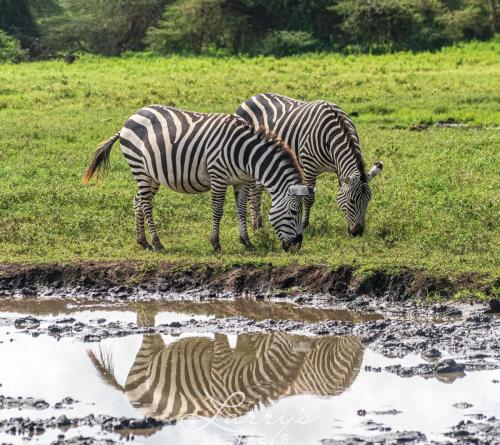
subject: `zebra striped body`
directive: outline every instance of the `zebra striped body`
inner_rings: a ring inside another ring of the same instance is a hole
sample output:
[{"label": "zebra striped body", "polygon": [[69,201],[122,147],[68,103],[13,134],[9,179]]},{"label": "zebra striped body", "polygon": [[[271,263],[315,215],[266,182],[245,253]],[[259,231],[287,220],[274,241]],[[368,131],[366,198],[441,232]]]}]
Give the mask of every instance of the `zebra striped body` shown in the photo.
[{"label": "zebra striped body", "polygon": [[320,396],[331,396],[339,394],[352,384],[359,370],[363,354],[360,340],[355,337],[327,337],[319,339],[277,332],[267,334],[243,334],[238,336],[236,347],[231,349],[226,336],[219,334],[213,339],[199,337],[185,338],[166,345],[159,334],[146,335],[127,378],[126,384],[123,389],[132,404],[140,409],[144,415],[171,421],[193,416],[206,417],[239,417],[260,406],[266,406],[271,402],[290,395],[309,394]]},{"label": "zebra striped body", "polygon": [[164,250],[155,228],[152,215],[152,200],[161,184],[181,193],[200,193],[210,190],[212,194],[213,221],[211,242],[215,250],[220,250],[219,229],[227,187],[233,184],[236,197],[238,218],[240,223],[240,239],[246,246],[250,245],[246,227],[246,204],[251,184],[257,179],[270,192],[273,204],[269,219],[276,230],[285,250],[291,245],[302,242],[301,195],[308,193],[307,187],[303,186],[300,168],[293,152],[276,139],[262,131],[256,131],[250,126],[233,117],[226,115],[189,112],[159,105],[151,105],[140,110],[128,119],[121,131],[99,148],[84,179],[86,183],[103,162],[107,160],[113,143],[119,139],[122,151],[139,186],[139,191],[135,198],[136,232],[137,243],[149,249],[144,230],[144,220],[148,223],[154,248],[158,250]]},{"label": "zebra striped body", "polygon": [[[368,183],[383,167],[380,162],[366,175],[361,154],[359,138],[352,120],[335,104],[322,100],[304,102],[271,93],[254,95],[239,106],[236,114],[257,128],[261,127],[273,132],[294,150],[304,170],[305,183],[315,188],[318,175],[327,172],[334,172],[338,175],[340,187],[338,197],[338,203],[347,220],[349,233],[354,236],[362,234],[365,226],[365,215],[371,193]],[[258,186],[254,191],[252,199],[252,220],[255,228],[261,227],[260,204],[262,188]],[[310,211],[314,201],[314,195],[305,197],[304,208],[304,228],[309,224]]]}]

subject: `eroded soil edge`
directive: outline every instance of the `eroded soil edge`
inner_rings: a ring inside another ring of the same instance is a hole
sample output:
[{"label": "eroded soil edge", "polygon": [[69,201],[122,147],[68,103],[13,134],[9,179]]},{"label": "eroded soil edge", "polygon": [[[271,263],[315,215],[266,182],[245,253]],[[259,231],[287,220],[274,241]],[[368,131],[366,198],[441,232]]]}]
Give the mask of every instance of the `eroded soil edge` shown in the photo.
[{"label": "eroded soil edge", "polygon": [[265,294],[294,290],[316,294],[330,294],[338,297],[362,295],[378,297],[384,296],[393,300],[412,299],[422,299],[429,296],[448,298],[461,292],[465,295],[480,292],[486,296],[491,296],[494,290],[500,283],[472,273],[454,279],[433,277],[423,271],[413,270],[391,273],[381,271],[361,274],[351,267],[332,269],[321,266],[294,266],[278,267],[271,264],[222,266],[217,264],[187,265],[166,262],[150,263],[127,261],[114,262],[89,262],[62,264],[28,265],[18,264],[0,264],[0,293],[35,294],[49,290],[56,293],[68,292],[81,294],[94,293],[127,293],[139,290],[150,293],[179,292],[196,289],[217,292]]}]

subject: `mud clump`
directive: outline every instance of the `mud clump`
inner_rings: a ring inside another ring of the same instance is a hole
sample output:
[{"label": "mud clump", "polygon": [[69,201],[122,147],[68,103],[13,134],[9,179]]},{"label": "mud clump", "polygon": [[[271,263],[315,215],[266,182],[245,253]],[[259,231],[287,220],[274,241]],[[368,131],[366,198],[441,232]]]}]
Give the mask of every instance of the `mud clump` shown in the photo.
[{"label": "mud clump", "polygon": [[28,317],[24,317],[16,319],[14,324],[17,329],[34,329],[40,326],[40,321],[36,318],[32,316],[26,316]]},{"label": "mud clump", "polygon": [[41,399],[37,399],[30,397],[25,398],[21,397],[16,398],[4,396],[0,395],[0,410],[5,409],[32,409],[41,410],[49,408],[50,404]]},{"label": "mud clump", "polygon": [[173,424],[170,422],[163,422],[147,416],[143,419],[126,418],[124,417],[118,418],[106,415],[95,416],[91,414],[87,416],[79,418],[69,418],[65,415],[54,417],[47,419],[39,419],[33,420],[29,418],[15,417],[6,420],[0,421],[0,432],[15,435],[24,435],[31,436],[37,434],[41,434],[48,429],[64,428],[64,429],[80,427],[84,426],[89,427],[98,427],[107,432],[135,432],[156,431],[160,429],[165,425]]},{"label": "mud clump", "polygon": [[347,438],[338,440],[326,439],[321,441],[321,445],[357,445],[390,444],[409,444],[422,443],[426,441],[426,436],[419,432],[410,431],[410,432],[404,431],[406,432],[400,432],[386,433],[381,435],[368,437],[358,436],[354,436]]},{"label": "mud clump", "polygon": [[485,312],[488,313],[492,313],[496,314],[500,313],[500,299],[491,299],[489,302],[489,310]]},{"label": "mud clump", "polygon": [[63,434],[62,437],[58,437],[56,441],[51,442],[51,445],[113,445],[120,443],[113,440],[109,439],[97,439],[90,437],[79,436],[68,439],[65,438]]},{"label": "mud clump", "polygon": [[500,420],[493,417],[488,418],[479,422],[475,422],[471,420],[465,421],[460,421],[457,425],[453,427],[451,432],[445,433],[446,436],[455,439],[458,444],[490,445],[500,445]]}]

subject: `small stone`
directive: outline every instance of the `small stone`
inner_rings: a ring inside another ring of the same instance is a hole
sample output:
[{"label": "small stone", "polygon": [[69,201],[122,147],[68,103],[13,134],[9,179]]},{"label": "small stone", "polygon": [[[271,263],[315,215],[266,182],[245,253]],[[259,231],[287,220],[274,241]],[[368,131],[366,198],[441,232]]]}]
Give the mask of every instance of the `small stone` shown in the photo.
[{"label": "small stone", "polygon": [[425,359],[436,359],[441,357],[442,355],[440,351],[435,348],[433,348],[429,350],[422,353],[422,357]]},{"label": "small stone", "polygon": [[491,299],[489,302],[490,312],[495,313],[500,313],[500,299]]},{"label": "small stone", "polygon": [[367,413],[367,411],[363,409],[361,409],[357,411],[357,415],[360,416],[365,416]]},{"label": "small stone", "polygon": [[56,421],[56,424],[59,426],[66,426],[71,424],[71,422],[65,415],[61,415]]},{"label": "small stone", "polygon": [[176,321],[169,323],[170,328],[171,327],[174,328],[178,328],[182,327],[182,324],[180,322]]},{"label": "small stone", "polygon": [[32,329],[36,328],[40,326],[40,321],[34,317],[30,316],[25,317],[21,318],[15,320],[14,324],[16,328],[21,329]]},{"label": "small stone", "polygon": [[465,366],[461,364],[456,363],[453,359],[446,359],[441,361],[436,365],[435,370],[436,373],[441,374],[454,373],[463,372],[465,368]]},{"label": "small stone", "polygon": [[467,409],[473,407],[473,405],[467,402],[460,402],[453,404],[453,407],[460,409]]}]

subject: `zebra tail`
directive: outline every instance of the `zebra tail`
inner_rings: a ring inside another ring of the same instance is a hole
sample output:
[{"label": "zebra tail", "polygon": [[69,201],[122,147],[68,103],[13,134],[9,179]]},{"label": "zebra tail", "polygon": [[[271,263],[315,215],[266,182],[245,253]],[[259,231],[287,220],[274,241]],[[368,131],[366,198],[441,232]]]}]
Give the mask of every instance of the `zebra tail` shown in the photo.
[{"label": "zebra tail", "polygon": [[94,366],[98,374],[103,381],[118,390],[124,392],[125,390],[123,386],[119,384],[114,373],[113,360],[111,353],[103,351],[99,346],[99,355],[97,356],[93,351],[89,350],[87,352],[88,357]]},{"label": "zebra tail", "polygon": [[110,151],[113,145],[118,139],[120,136],[120,131],[113,136],[109,139],[101,144],[97,149],[90,165],[88,168],[86,173],[82,180],[83,184],[87,185],[90,180],[97,170],[97,178],[101,172],[105,172],[109,164]]}]

